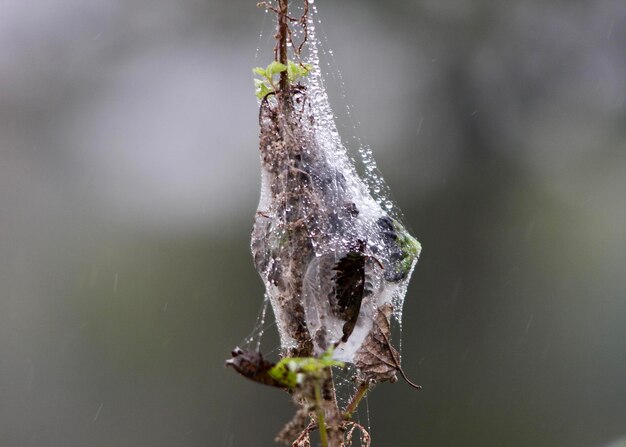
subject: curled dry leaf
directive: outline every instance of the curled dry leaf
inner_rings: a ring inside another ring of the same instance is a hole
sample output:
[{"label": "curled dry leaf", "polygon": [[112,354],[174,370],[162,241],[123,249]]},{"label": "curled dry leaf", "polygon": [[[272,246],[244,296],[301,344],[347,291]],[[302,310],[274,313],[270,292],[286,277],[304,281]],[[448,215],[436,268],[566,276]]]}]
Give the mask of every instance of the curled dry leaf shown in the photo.
[{"label": "curled dry leaf", "polygon": [[355,422],[351,421],[345,423],[345,428],[347,431],[346,438],[344,443],[344,447],[352,447],[352,440],[355,430],[359,429],[360,433],[361,443],[362,447],[371,447],[371,437],[368,431],[361,425]]},{"label": "curled dry leaf", "polygon": [[231,366],[239,373],[249,379],[267,385],[282,388],[286,388],[283,384],[270,375],[270,371],[276,364],[265,360],[260,352],[248,352],[236,347],[231,353],[232,357],[226,361],[226,366]]},{"label": "curled dry leaf", "polygon": [[411,385],[416,388],[421,388],[420,386],[413,383],[406,377],[400,365],[400,357],[398,351],[390,344],[390,318],[394,307],[390,303],[386,303],[378,308],[377,312],[374,318],[374,324],[371,330],[355,357],[355,365],[358,369],[358,380],[365,382],[381,382],[388,381],[393,383],[397,381],[397,377],[396,372],[400,372],[403,378]]}]

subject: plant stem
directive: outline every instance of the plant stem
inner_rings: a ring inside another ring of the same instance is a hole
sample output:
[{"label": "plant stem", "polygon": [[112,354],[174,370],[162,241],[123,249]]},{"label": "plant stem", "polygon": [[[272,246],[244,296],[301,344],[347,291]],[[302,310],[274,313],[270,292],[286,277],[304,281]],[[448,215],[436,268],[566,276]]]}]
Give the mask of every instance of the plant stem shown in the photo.
[{"label": "plant stem", "polygon": [[318,426],[320,434],[320,439],[322,447],[328,447],[328,436],[325,421],[325,414],[324,409],[322,405],[321,386],[318,380],[315,384],[315,399],[317,419]]},{"label": "plant stem", "polygon": [[361,401],[368,391],[370,386],[368,382],[361,383],[354,396],[346,408],[343,414],[343,420],[349,420]]},{"label": "plant stem", "polygon": [[[285,65],[288,63],[287,44],[288,30],[288,22],[287,18],[288,12],[288,0],[279,0],[278,21],[278,31],[277,35],[279,50],[279,62]],[[280,73],[280,89],[282,92],[286,92],[288,85],[288,73],[285,71]]]}]

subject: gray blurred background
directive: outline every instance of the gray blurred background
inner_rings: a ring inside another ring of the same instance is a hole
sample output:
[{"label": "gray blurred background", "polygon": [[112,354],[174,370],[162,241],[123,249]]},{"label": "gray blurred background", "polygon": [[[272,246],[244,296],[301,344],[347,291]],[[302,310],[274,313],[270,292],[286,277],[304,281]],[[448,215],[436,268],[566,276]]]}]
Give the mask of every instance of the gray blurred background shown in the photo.
[{"label": "gray blurred background", "polygon": [[[255,7],[256,0],[0,0],[0,446],[168,446],[268,446],[294,410],[286,394],[246,381],[222,366],[231,349],[251,332],[262,301],[262,287],[249,255],[249,233],[258,197],[257,108],[250,68],[270,61],[272,17]],[[368,400],[374,446],[604,446],[626,436],[626,2],[618,0],[414,0],[316,0],[325,34],[345,83],[346,100],[330,75],[331,97],[347,140],[356,132],[341,112],[349,104],[360,129],[356,134],[369,142],[409,226],[425,247],[404,305],[403,360],[406,373],[425,388],[417,393],[403,383],[379,385]],[[270,352],[277,344],[273,328],[263,346]]]}]

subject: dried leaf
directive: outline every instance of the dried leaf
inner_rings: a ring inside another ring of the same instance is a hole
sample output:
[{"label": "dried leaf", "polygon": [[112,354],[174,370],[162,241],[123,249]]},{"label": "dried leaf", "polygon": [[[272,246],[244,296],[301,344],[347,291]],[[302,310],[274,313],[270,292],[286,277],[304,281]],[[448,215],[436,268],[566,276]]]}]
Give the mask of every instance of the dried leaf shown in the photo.
[{"label": "dried leaf", "polygon": [[420,386],[413,383],[406,377],[400,365],[399,352],[390,344],[390,317],[394,308],[390,303],[386,303],[378,308],[377,312],[374,318],[373,327],[355,357],[355,365],[359,370],[357,378],[364,382],[379,382],[388,381],[393,383],[397,381],[396,372],[400,372],[403,378],[411,385],[416,388],[421,388]]},{"label": "dried leaf", "polygon": [[335,279],[334,297],[335,305],[335,312],[339,318],[345,321],[343,328],[343,334],[342,341],[346,342],[354,329],[360,310],[365,291],[366,276],[365,275],[365,266],[366,256],[364,253],[366,243],[359,239],[353,250],[347,253],[332,269],[336,272]]},{"label": "dried leaf", "polygon": [[300,432],[300,434],[292,444],[292,447],[311,447],[310,440],[310,434],[312,430],[314,425],[310,424],[309,425],[301,434]]},{"label": "dried leaf", "polygon": [[283,384],[270,375],[270,371],[276,364],[265,360],[260,352],[246,352],[239,348],[235,348],[232,352],[232,358],[226,361],[226,366],[231,366],[239,373],[245,377],[256,382],[280,388],[286,388]]},{"label": "dried leaf", "polygon": [[371,447],[371,437],[368,431],[361,425],[355,422],[352,421],[345,423],[345,427],[352,427],[348,430],[344,444],[344,447],[352,447],[352,440],[355,429],[359,429],[360,433],[361,443],[362,447]]}]

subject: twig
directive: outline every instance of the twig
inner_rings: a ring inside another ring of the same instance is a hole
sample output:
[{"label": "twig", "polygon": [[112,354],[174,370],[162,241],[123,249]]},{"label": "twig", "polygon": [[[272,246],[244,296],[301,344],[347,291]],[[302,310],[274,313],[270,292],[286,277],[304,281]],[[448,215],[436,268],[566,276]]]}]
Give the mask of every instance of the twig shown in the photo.
[{"label": "twig", "polygon": [[325,413],[324,408],[322,404],[321,387],[320,383],[316,382],[314,387],[315,393],[315,397],[317,420],[317,424],[319,429],[320,435],[320,440],[323,447],[328,447],[328,437],[325,420]]},{"label": "twig", "polygon": [[[279,0],[278,19],[278,31],[277,36],[279,52],[278,57],[278,61],[286,66],[288,62],[287,46],[288,32],[288,0]],[[287,71],[280,72],[280,91],[284,93],[287,91],[288,85],[288,75]]]},{"label": "twig", "polygon": [[366,381],[361,383],[352,399],[345,409],[343,415],[343,420],[349,420],[354,412],[357,408],[359,404],[362,399],[366,395],[370,388],[370,384]]}]

